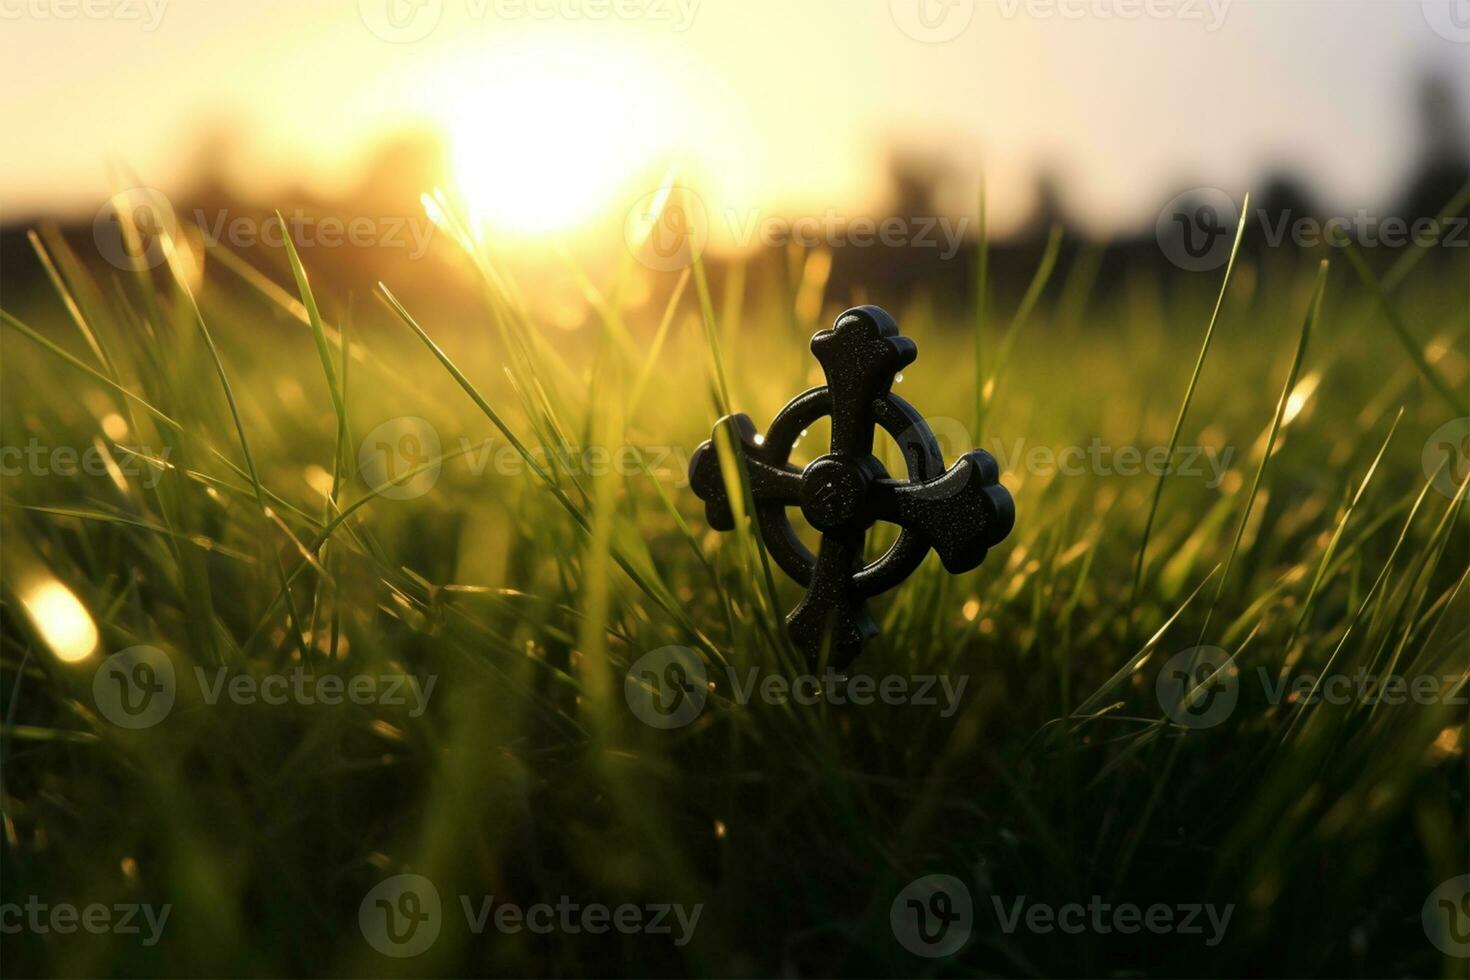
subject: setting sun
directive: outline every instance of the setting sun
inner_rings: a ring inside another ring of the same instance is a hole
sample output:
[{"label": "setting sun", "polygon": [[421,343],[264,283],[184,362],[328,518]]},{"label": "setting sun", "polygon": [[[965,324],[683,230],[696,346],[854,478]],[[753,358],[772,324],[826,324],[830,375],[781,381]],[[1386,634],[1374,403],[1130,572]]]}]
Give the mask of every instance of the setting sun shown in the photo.
[{"label": "setting sun", "polygon": [[494,75],[467,89],[442,115],[451,148],[452,181],[477,218],[490,230],[527,235],[560,232],[587,220],[611,201],[619,189],[640,171],[649,167],[667,147],[667,103],[661,86],[626,67],[612,51],[558,48],[528,51],[497,60]]}]

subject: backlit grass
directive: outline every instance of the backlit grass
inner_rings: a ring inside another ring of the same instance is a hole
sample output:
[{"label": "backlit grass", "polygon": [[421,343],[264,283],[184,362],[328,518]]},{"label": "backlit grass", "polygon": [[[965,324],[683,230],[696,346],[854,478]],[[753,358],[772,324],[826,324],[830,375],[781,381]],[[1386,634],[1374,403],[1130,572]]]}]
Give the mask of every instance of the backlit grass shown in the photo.
[{"label": "backlit grass", "polygon": [[[798,270],[792,290],[744,291],[791,255],[765,255],[713,282],[703,267],[658,274],[654,298],[632,306],[635,262],[594,283],[596,319],[572,336],[537,322],[500,263],[445,211],[440,226],[460,240],[483,285],[483,310],[468,323],[387,284],[374,298],[314,291],[309,251],[272,279],[216,249],[130,276],[85,260],[54,233],[36,237],[55,290],[4,306],[2,445],[106,449],[112,468],[69,478],[23,465],[3,478],[4,900],[172,903],[161,942],[116,935],[6,935],[6,972],[79,974],[768,975],[1464,975],[1425,938],[1420,907],[1438,883],[1466,871],[1467,566],[1464,457],[1426,442],[1445,422],[1468,415],[1466,255],[1446,248],[1379,254],[1245,249],[1228,276],[1148,269],[1103,286],[1051,249],[1028,289],[989,296],[983,316],[887,302],[880,282],[861,299],[889,306],[920,352],[895,389],[934,422],[948,458],[977,444],[1001,458],[1019,519],[978,571],[950,577],[932,556],[904,586],[871,603],[884,632],[858,663],[866,673],[968,678],[960,707],[738,704],[725,670],[793,671],[779,624],[798,594],[748,533],[713,534],[682,473],[724,405],[766,424],[789,397],[821,381],[806,342],[856,297],[827,296]],[[704,904],[694,940],[679,948],[666,936],[469,933],[458,899]],[[318,675],[436,677],[426,711],[393,705],[210,704],[192,681],[194,668],[264,675],[298,666]],[[994,909],[1026,901],[1234,905],[1223,942],[1195,935],[1003,932]],[[959,876],[975,897],[975,937],[953,960],[917,960],[893,940],[888,906],[907,881],[930,872]],[[379,880],[406,871],[431,878],[446,903],[439,941],[415,959],[381,958],[359,931],[358,904]],[[98,713],[92,679],[104,657],[139,643],[165,650],[182,679],[175,709],[157,726],[127,731]],[[716,683],[697,721],[665,732],[641,724],[623,698],[627,665],[669,644],[695,650]],[[1220,725],[1194,729],[1170,721],[1155,691],[1162,664],[1200,645],[1224,649],[1240,702]],[[1444,696],[1421,706],[1269,697],[1274,684],[1322,675],[1438,677]],[[398,416],[425,419],[441,442],[366,446],[399,462],[393,485],[363,479],[364,441]],[[1161,479],[1117,451],[1172,451],[1182,471]],[[814,426],[797,456],[821,453],[825,430]],[[430,485],[407,500],[383,489]]]}]

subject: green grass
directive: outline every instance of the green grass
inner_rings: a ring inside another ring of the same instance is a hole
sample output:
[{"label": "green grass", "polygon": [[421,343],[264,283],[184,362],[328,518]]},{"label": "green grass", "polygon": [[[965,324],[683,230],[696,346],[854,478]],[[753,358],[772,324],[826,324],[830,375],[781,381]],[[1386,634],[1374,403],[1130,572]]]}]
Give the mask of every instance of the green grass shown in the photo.
[{"label": "green grass", "polygon": [[[503,265],[445,212],[484,290],[481,313],[468,321],[388,282],[372,301],[325,288],[293,248],[272,280],[219,250],[132,276],[94,268],[53,232],[36,237],[52,291],[12,293],[3,317],[3,446],[106,446],[118,461],[166,457],[166,467],[70,478],[24,471],[3,480],[3,901],[172,903],[161,942],[116,935],[5,935],[9,974],[832,975],[1464,976],[1426,937],[1419,912],[1432,889],[1468,868],[1465,705],[1271,702],[1264,681],[1332,673],[1444,677],[1462,702],[1470,650],[1464,463],[1426,472],[1426,438],[1447,420],[1468,415],[1466,255],[1445,248],[1392,255],[1243,251],[1228,276],[1141,269],[1098,295],[1095,250],[1060,262],[1054,238],[1023,297],[983,294],[975,312],[890,307],[921,353],[896,389],[947,434],[1005,457],[1017,528],[976,572],[950,577],[932,555],[907,583],[870,604],[884,631],[857,664],[863,672],[969,679],[959,707],[737,704],[725,670],[793,671],[780,620],[798,596],[751,532],[712,533],[680,470],[726,404],[765,425],[790,396],[818,381],[792,294],[754,288],[785,255],[712,280],[703,267],[660,274],[658,298],[632,306],[634,263],[583,280],[597,317],[572,338],[537,322]],[[457,899],[704,904],[693,941],[676,947],[668,936],[469,934]],[[392,705],[209,704],[191,680],[193,667],[263,675],[302,666],[318,674],[436,677],[427,711]],[[991,900],[1086,904],[1095,894],[1110,902],[1234,905],[1222,943],[1191,935],[1003,932]],[[975,898],[975,935],[953,959],[912,958],[889,931],[889,904],[911,879],[936,872],[962,878]],[[93,697],[93,675],[104,656],[140,643],[166,650],[181,678],[177,705],[161,724],[132,732],[109,722]],[[444,931],[414,959],[382,958],[359,931],[358,905],[379,880],[406,871],[429,877],[444,900]],[[666,732],[643,725],[624,701],[624,673],[642,654],[673,644],[695,651],[716,683],[695,722]],[[1197,646],[1223,647],[1240,702],[1218,726],[1174,724],[1154,692],[1164,662]],[[1222,476],[1044,472],[1025,452],[1092,444],[1232,451]],[[101,634],[95,653],[75,664],[57,658],[23,604],[51,580],[75,593]],[[412,447],[388,492],[359,473],[360,447],[385,419],[428,419],[442,459]],[[569,465],[547,446],[633,447],[622,470]],[[436,473],[431,490],[407,500],[392,492]],[[826,429],[814,426],[798,457],[820,453]],[[826,296],[827,321],[850,298]]]}]

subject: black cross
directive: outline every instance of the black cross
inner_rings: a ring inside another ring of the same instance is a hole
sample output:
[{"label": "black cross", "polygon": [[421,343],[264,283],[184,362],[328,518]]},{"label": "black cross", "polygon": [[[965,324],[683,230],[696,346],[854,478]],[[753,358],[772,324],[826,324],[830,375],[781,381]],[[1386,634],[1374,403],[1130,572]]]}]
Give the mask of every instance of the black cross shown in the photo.
[{"label": "black cross", "polygon": [[[778,413],[762,440],[748,416],[739,413],[720,420],[744,466],[762,539],[777,564],[808,591],[787,619],[788,634],[815,668],[829,634],[832,664],[844,669],[878,630],[864,602],[906,580],[932,547],[951,574],[974,569],[1014,525],[1014,503],[998,480],[998,465],[983,449],[967,452],[947,471],[933,432],[914,408],[890,390],[896,374],[918,356],[914,341],[901,335],[894,318],[877,306],[862,306],[841,313],[832,328],[816,332],[810,345],[829,382],[798,395]],[[691,487],[704,502],[709,526],[722,531],[733,530],[734,520],[717,452],[708,440],[690,458]],[[787,462],[797,440],[808,425],[825,416],[832,417],[830,451],[799,470]],[[872,453],[875,423],[899,444],[908,469],[908,481],[893,480]],[[864,566],[862,555],[866,530],[880,519],[901,526],[897,540],[881,558]],[[798,539],[785,509],[797,505],[808,522],[822,533],[817,556]]]}]

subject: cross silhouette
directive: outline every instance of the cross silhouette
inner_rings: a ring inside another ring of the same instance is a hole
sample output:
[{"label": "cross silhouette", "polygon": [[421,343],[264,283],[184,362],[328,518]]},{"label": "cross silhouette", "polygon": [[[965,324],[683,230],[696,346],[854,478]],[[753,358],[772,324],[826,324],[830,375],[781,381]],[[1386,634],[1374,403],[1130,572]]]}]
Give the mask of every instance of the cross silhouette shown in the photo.
[{"label": "cross silhouette", "polygon": [[[754,517],[769,554],[784,571],[808,591],[785,621],[792,640],[815,668],[829,641],[832,664],[843,670],[879,630],[865,608],[866,600],[898,585],[916,569],[932,546],[949,572],[957,574],[975,568],[1014,525],[1014,505],[1008,492],[999,484],[996,460],[982,450],[968,451],[947,471],[934,433],[917,410],[890,390],[896,373],[915,360],[918,349],[887,312],[873,305],[844,311],[831,328],[816,332],[810,344],[828,383],[799,394],[777,414],[762,440],[748,416],[738,413],[719,420],[743,466],[754,504]],[[691,488],[704,503],[708,522],[715,530],[732,531],[735,522],[714,442],[705,441],[690,459]],[[800,470],[787,461],[797,440],[808,425],[825,416],[831,416],[831,449]],[[906,463],[908,481],[893,480],[872,453],[875,424],[897,442]],[[901,533],[885,554],[870,564],[863,564],[865,533],[877,520],[898,524]],[[798,539],[786,510],[794,505],[822,536],[816,556]]]}]

